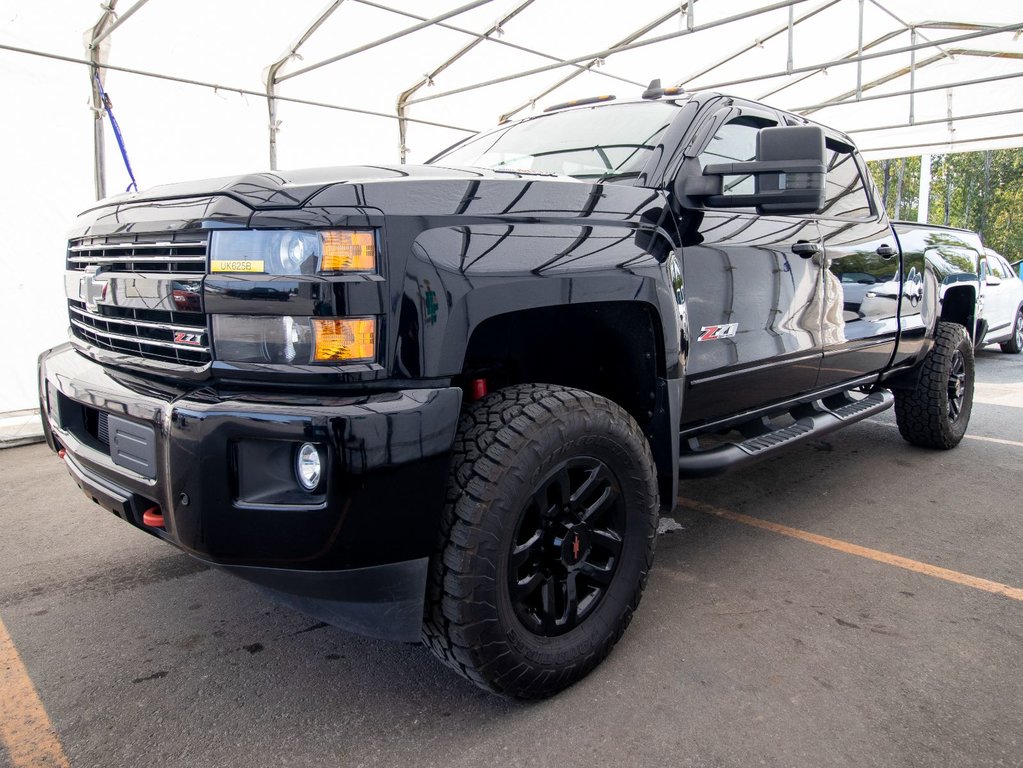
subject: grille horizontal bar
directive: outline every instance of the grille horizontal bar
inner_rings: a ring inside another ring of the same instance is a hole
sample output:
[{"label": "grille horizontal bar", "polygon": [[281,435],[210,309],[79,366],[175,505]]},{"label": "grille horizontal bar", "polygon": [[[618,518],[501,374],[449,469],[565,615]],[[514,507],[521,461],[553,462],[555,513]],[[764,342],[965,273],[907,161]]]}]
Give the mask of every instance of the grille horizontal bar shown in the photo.
[{"label": "grille horizontal bar", "polygon": [[68,247],[67,268],[73,270],[83,270],[90,266],[100,266],[112,271],[123,271],[191,273],[204,274],[208,241],[204,235],[201,239],[178,239],[149,242],[139,241],[104,241],[94,238],[87,241],[72,242]]}]

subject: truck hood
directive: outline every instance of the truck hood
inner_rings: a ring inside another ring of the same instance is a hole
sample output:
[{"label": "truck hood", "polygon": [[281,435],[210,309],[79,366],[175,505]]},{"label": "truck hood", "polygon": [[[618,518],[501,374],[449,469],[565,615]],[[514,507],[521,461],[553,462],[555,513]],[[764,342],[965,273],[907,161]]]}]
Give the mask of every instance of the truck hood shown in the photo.
[{"label": "truck hood", "polygon": [[156,186],[137,193],[120,195],[102,200],[89,210],[112,206],[219,195],[230,197],[255,210],[286,209],[300,207],[316,194],[329,187],[340,184],[354,185],[383,183],[392,184],[413,181],[459,181],[493,179],[547,179],[579,184],[583,183],[571,177],[539,172],[517,171],[500,171],[478,168],[417,165],[366,165],[265,172]]}]

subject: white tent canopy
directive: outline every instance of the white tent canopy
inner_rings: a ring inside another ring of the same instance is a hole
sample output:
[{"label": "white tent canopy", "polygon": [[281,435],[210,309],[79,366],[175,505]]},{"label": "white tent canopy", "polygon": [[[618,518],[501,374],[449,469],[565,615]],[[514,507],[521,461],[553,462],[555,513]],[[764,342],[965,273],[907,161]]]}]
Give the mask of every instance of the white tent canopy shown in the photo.
[{"label": "white tent canopy", "polygon": [[[33,359],[40,348],[63,340],[66,321],[61,293],[65,228],[95,197],[91,60],[98,62],[140,186],[265,169],[271,165],[270,136],[275,135],[278,168],[400,161],[403,146],[409,162],[421,162],[438,150],[506,115],[525,116],[556,102],[598,94],[636,97],[653,77],[692,90],[718,90],[763,100],[850,132],[869,158],[1023,145],[1023,10],[1016,3],[889,0],[694,0],[691,5],[665,0],[415,0],[217,0],[115,0],[102,7],[79,0],[0,0],[0,79],[7,99],[0,144],[9,181],[0,193],[4,230],[0,251],[7,273],[0,295],[5,328],[17,328],[8,364],[0,375],[0,412],[34,405]],[[129,183],[117,145],[106,127],[100,146],[107,193],[119,192]],[[401,142],[397,105],[403,93],[407,131]],[[268,90],[272,92],[275,131],[269,131]]]}]

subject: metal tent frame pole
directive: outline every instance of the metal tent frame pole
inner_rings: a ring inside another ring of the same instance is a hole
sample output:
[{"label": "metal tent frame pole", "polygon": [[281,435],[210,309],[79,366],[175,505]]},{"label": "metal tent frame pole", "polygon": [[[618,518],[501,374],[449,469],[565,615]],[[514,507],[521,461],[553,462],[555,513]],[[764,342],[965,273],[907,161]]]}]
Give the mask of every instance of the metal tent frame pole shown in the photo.
[{"label": "metal tent frame pole", "polygon": [[[232,85],[200,80],[106,63],[102,65],[104,70],[115,71],[133,75],[210,89],[216,91],[235,93],[246,96],[265,97],[265,92]],[[275,97],[277,101],[317,107],[392,120],[397,120],[396,116],[392,114],[327,102],[279,95]],[[93,66],[90,60],[15,46],[0,43],[0,50],[24,54],[77,65]],[[428,120],[407,117],[408,122],[443,128],[468,133],[477,133],[479,129]]]},{"label": "metal tent frame pole", "polygon": [[[1000,58],[1016,60],[1023,60],[1023,53],[1002,52],[955,48],[937,54],[919,62],[914,61],[910,66],[897,69],[866,83],[862,83],[858,93],[854,90],[847,91],[828,100],[837,104],[846,103],[854,96],[856,101],[863,101],[863,93],[906,75],[911,75],[911,79],[909,91],[911,96],[917,92],[913,76],[917,72],[929,66],[940,62],[951,56],[960,56],[984,58]],[[911,108],[908,126],[917,124],[913,117],[913,112]],[[809,114],[817,109],[804,111],[803,115]]]},{"label": "metal tent frame pole", "polygon": [[634,42],[614,49],[604,49],[543,66],[525,70],[431,95],[408,101],[410,105],[466,92],[581,63],[594,59],[604,59],[611,55],[663,42],[746,19],[806,2],[809,0],[784,0],[779,2],[753,10],[694,26],[692,29],[685,29]]},{"label": "metal tent frame pole", "polygon": [[393,41],[452,17],[459,15],[491,2],[493,0],[475,0],[466,4],[429,19],[373,41],[306,66],[278,78],[281,82],[315,70],[344,59]]},{"label": "metal tent frame pole", "polygon": [[280,122],[277,117],[277,95],[278,73],[283,66],[294,57],[299,56],[298,52],[301,47],[337,9],[346,0],[332,0],[306,28],[296,41],[289,47],[285,53],[271,64],[265,71],[264,80],[266,88],[266,95],[269,123],[269,158],[271,170],[277,170],[277,137],[280,126]]},{"label": "metal tent frame pole", "polygon": [[[563,63],[583,69],[582,65],[567,63],[563,58],[498,37],[491,36],[486,38],[487,42],[516,50],[553,61]],[[394,8],[369,0],[352,0],[360,4],[393,14],[426,22],[426,17],[400,9]],[[433,26],[479,39],[483,38],[484,34],[443,22],[438,22]],[[639,87],[646,84],[602,70],[593,70],[595,74],[618,81]]]},{"label": "metal tent frame pole", "polygon": [[90,107],[93,113],[93,171],[95,196],[97,200],[106,197],[105,159],[105,129],[103,104],[97,80],[102,80],[105,51],[99,44],[109,35],[109,29],[115,22],[115,8],[117,0],[109,0],[97,22],[93,27],[91,36],[86,48],[89,57],[90,101]]},{"label": "metal tent frame pole", "polygon": [[796,68],[790,73],[783,70],[698,86],[702,89],[710,90],[785,76],[789,74],[798,74],[817,71],[900,54],[930,48],[940,47],[944,45],[1009,32],[1023,31],[1023,23],[1015,23],[961,35],[899,47],[849,58],[842,58]]},{"label": "metal tent frame pole", "polygon": [[86,48],[89,58],[90,89],[91,93],[90,107],[93,112],[93,144],[94,188],[97,201],[106,197],[105,140],[105,125],[104,106],[100,88],[104,78],[104,70],[112,68],[106,65],[106,47],[101,44],[118,28],[148,2],[148,0],[137,0],[129,9],[119,16],[115,10],[117,0],[109,0],[103,7],[103,13],[92,29]]},{"label": "metal tent frame pole", "polygon": [[[737,57],[745,54],[759,47],[764,43],[786,32],[790,32],[787,69],[791,71],[792,47],[791,30],[796,26],[842,1],[840,0],[829,0],[796,18],[790,18],[789,22],[774,29],[767,34],[754,40],[750,43],[704,67],[698,71],[676,81],[676,86],[684,88],[687,84],[696,79],[704,76],[728,63]],[[790,14],[795,7],[789,7]]]},{"label": "metal tent frame pole", "polygon": [[[499,123],[510,119],[523,110],[534,105],[536,101],[553,92],[585,72],[591,71],[604,63],[604,57],[592,59],[581,67],[570,73],[525,102],[500,116]],[[697,0],[691,0],[678,8],[660,16],[623,38],[612,46],[610,50],[616,50],[635,41],[641,37],[682,12],[683,6],[688,14],[689,7]]]},{"label": "metal tent frame pole", "polygon": [[532,4],[535,0],[524,0],[492,25],[483,33],[464,46],[399,95],[396,104],[399,132],[399,141],[400,163],[405,165],[408,151],[407,142],[407,124],[406,113],[408,100],[422,87],[433,84],[435,78],[449,67],[486,40],[490,39],[491,35],[501,32],[504,25],[510,21]]}]

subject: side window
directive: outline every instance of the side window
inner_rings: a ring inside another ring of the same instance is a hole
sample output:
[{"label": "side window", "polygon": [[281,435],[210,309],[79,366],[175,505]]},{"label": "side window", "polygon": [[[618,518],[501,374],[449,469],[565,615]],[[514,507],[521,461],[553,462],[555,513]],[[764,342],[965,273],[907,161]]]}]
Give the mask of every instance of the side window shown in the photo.
[{"label": "side window", "polygon": [[1006,279],[1010,276],[997,257],[989,257],[988,261],[991,272],[994,276],[1002,279]]},{"label": "side window", "polygon": [[[702,168],[712,164],[736,162],[748,162],[756,159],[757,136],[759,129],[770,123],[746,117],[726,123],[719,128],[706,147],[697,158]],[[746,195],[755,193],[755,183],[752,174],[742,176],[728,176],[724,177],[723,195]]]},{"label": "side window", "polygon": [[870,216],[871,212],[868,196],[853,153],[829,141],[827,145],[827,159],[826,200],[822,215],[829,217],[854,218],[858,219]]}]

